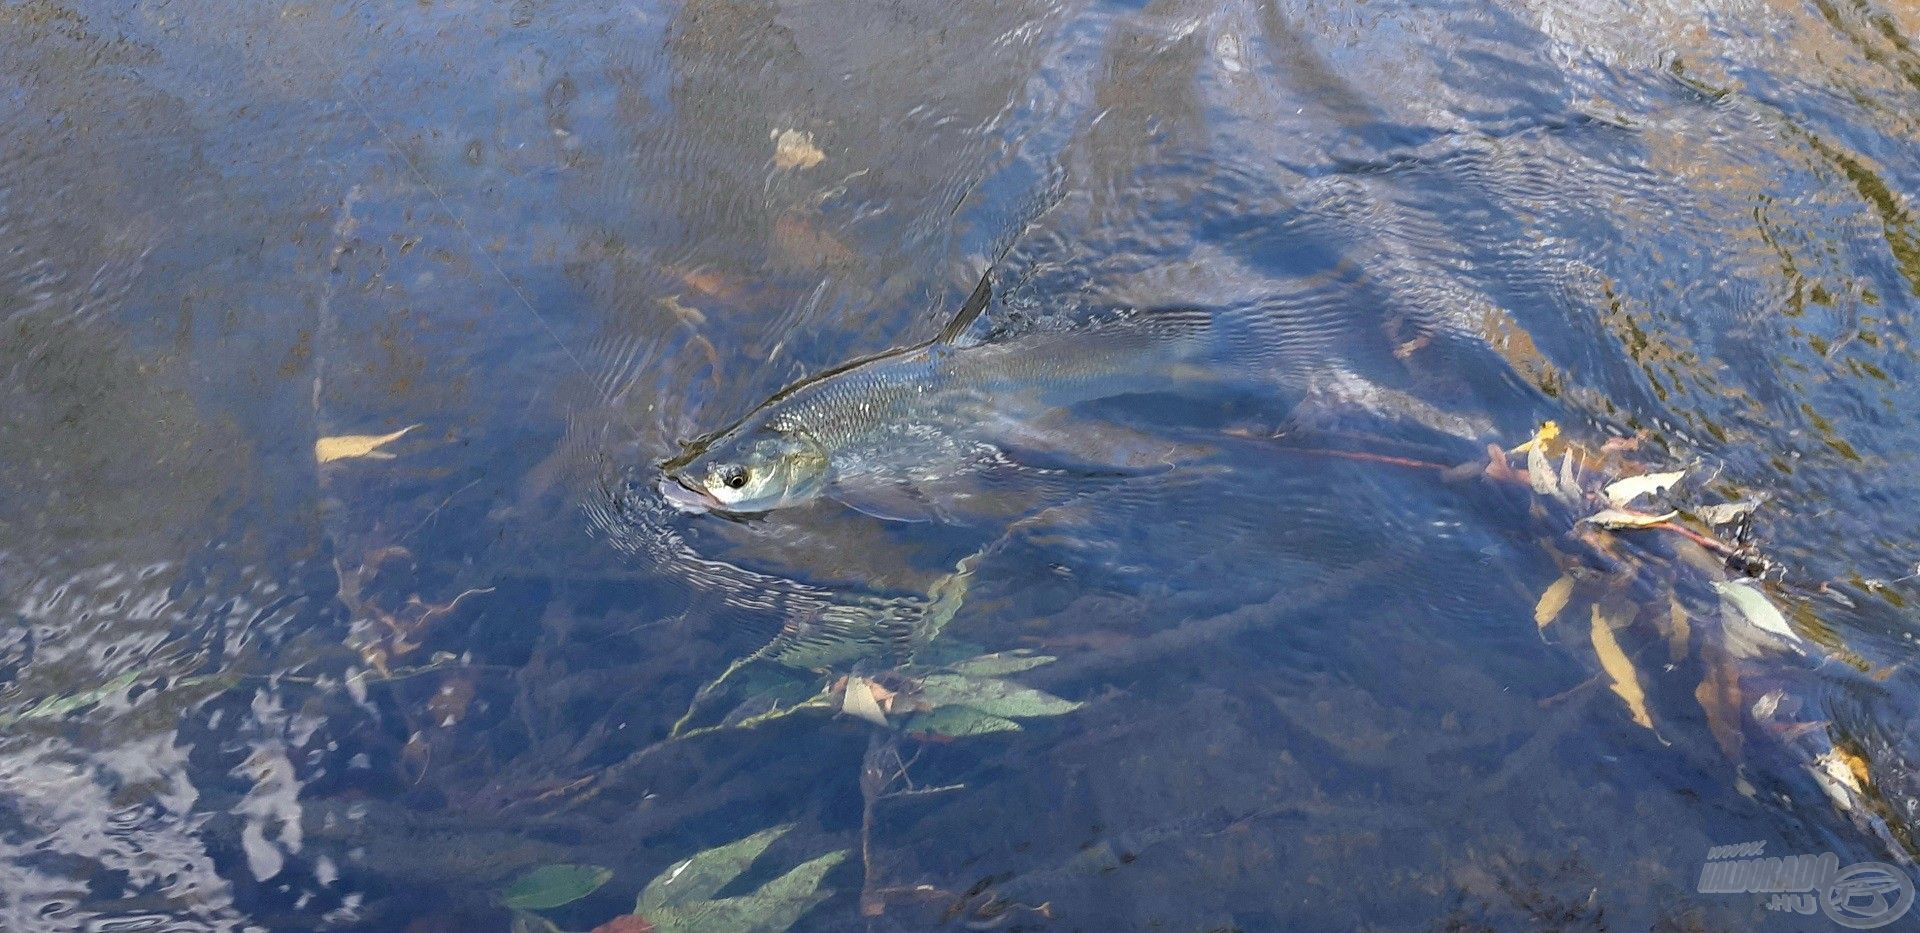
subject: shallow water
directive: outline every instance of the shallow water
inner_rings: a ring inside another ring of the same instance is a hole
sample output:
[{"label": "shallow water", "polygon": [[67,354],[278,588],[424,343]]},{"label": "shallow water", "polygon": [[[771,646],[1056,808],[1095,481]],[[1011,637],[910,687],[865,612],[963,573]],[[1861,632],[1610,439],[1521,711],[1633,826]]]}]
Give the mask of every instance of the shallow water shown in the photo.
[{"label": "shallow water", "polygon": [[[806,858],[848,849],[797,928],[1807,928],[1757,895],[1697,892],[1709,846],[1764,841],[1767,854],[1838,853],[1840,863],[1905,858],[1919,810],[1915,619],[1913,313],[1920,290],[1918,15],[1892,3],[777,4],[768,2],[25,3],[0,11],[0,604],[0,929],[537,929],[501,903],[512,881],[546,864],[604,866],[605,886],[539,915],[577,931],[629,912],[648,881],[698,852],[780,823],[796,826],[723,895],[745,894]],[[963,522],[887,523],[827,501],[744,523],[674,510],[657,495],[657,464],[800,377],[936,335],[991,263],[988,339],[1165,305],[1259,321],[1236,350],[1320,394],[1312,416],[1277,423],[1275,398],[1138,399],[1098,415],[1208,452],[1165,472],[1001,483],[997,508]],[[1712,558],[1659,530],[1581,539],[1578,511],[1503,479],[1440,471],[1525,442],[1546,419],[1587,449],[1635,438],[1613,465],[1688,470],[1699,502],[1762,499],[1753,535],[1803,651],[1745,658],[1733,704],[1701,699],[1726,640]],[[743,656],[802,696],[845,675],[1020,648],[1058,658],[1011,679],[1084,705],[1009,733],[899,745],[916,786],[960,788],[866,804],[886,733],[852,717],[800,716],[663,743],[693,702],[706,725],[767,709],[699,690]],[[1608,597],[1651,728],[1616,691],[1579,604],[1542,629],[1533,612],[1563,564],[1641,570]],[[1865,770],[1870,819],[1839,811],[1812,762],[1835,747]],[[368,455],[317,462],[316,441],[413,427]],[[1694,618],[1673,649],[1669,605]]]}]

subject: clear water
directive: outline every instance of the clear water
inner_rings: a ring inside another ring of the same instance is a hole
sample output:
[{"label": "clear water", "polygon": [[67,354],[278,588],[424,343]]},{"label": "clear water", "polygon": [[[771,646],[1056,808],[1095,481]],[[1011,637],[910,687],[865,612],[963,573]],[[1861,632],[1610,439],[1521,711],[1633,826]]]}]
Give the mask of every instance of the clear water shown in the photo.
[{"label": "clear water", "polygon": [[[601,865],[612,879],[544,917],[582,931],[628,912],[647,881],[695,853],[780,823],[795,827],[725,894],[744,894],[805,858],[848,849],[799,929],[1805,928],[1758,897],[1695,891],[1710,845],[1765,841],[1768,853],[1896,859],[1916,815],[1915,531],[1914,305],[1920,290],[1918,15],[1895,3],[773,3],[764,1],[0,4],[0,690],[0,927],[7,929],[526,929],[501,900],[513,880],[546,864]],[[989,324],[1010,333],[1137,306],[1190,305],[1281,321],[1287,354],[1456,417],[1454,432],[1358,397],[1324,408],[1313,437],[1260,438],[1260,400],[1138,401],[1149,433],[1211,440],[1203,465],[1050,491],[1034,507],[960,524],[883,522],[828,502],[746,523],[676,511],[658,498],[656,464],[799,377],[935,334],[1000,252]],[[1658,608],[1619,631],[1655,728],[1635,724],[1578,618],[1537,629],[1532,614],[1579,517],[1515,484],[1324,452],[1333,448],[1453,465],[1523,442],[1546,419],[1583,445],[1637,436],[1636,463],[1690,468],[1712,501],[1752,498],[1777,602],[1815,649],[1744,664],[1737,764],[1696,695],[1715,638],[1710,569],[1662,532],[1629,533],[1579,559],[1647,568],[1622,598]],[[1085,705],[1011,732],[937,744],[900,739],[915,785],[963,788],[865,805],[861,778],[885,739],[857,718],[804,716],[662,744],[702,685],[767,645],[854,646],[793,680],[811,689],[852,670],[886,679],[960,562],[971,570],[942,650],[1037,650],[1060,659],[1012,678]],[[1821,742],[1862,763],[1887,836],[1837,810],[1808,767]],[[1671,654],[1652,620],[1672,586],[1697,613],[1692,642]],[[316,441],[414,427],[371,455],[316,463]]]}]

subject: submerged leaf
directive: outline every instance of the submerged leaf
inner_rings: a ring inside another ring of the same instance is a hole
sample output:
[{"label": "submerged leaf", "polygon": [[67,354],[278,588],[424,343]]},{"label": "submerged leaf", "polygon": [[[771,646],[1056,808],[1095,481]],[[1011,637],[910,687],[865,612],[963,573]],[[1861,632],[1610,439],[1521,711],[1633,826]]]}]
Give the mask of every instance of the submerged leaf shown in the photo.
[{"label": "submerged leaf", "polygon": [[656,933],[654,925],[646,919],[634,914],[627,914],[614,917],[592,929],[591,933]]},{"label": "submerged leaf", "polygon": [[1668,590],[1669,603],[1668,622],[1665,632],[1669,646],[1669,659],[1677,663],[1685,657],[1690,643],[1691,628],[1689,615],[1675,591]]},{"label": "submerged leaf", "polygon": [[1703,648],[1701,659],[1705,668],[1703,679],[1696,689],[1695,697],[1705,712],[1709,728],[1716,742],[1729,760],[1737,764],[1742,761],[1743,735],[1741,729],[1742,704],[1737,672],[1733,657],[1724,649],[1715,646]]},{"label": "submerged leaf", "polygon": [[1795,646],[1803,645],[1804,641],[1788,624],[1785,617],[1760,590],[1751,584],[1741,580],[1714,583],[1714,588],[1721,595],[1724,605],[1734,609],[1738,617],[1743,618],[1761,630],[1780,638]]},{"label": "submerged leaf", "polygon": [[384,435],[342,435],[318,438],[315,443],[315,458],[318,463],[323,464],[344,459],[362,458],[375,459],[392,459],[394,455],[379,449],[422,425],[414,424]]},{"label": "submerged leaf", "polygon": [[1858,755],[1836,746],[1815,760],[1809,771],[1841,810],[1850,812],[1865,807],[1867,790],[1871,785],[1867,762]]},{"label": "submerged leaf", "polygon": [[1642,528],[1660,524],[1670,521],[1679,515],[1675,510],[1660,515],[1656,515],[1615,508],[1609,508],[1587,518],[1586,521],[1603,528],[1613,529]]},{"label": "submerged leaf", "polygon": [[849,851],[841,850],[808,861],[750,894],[724,899],[681,902],[649,911],[639,911],[659,933],[703,933],[707,931],[727,931],[731,933],[781,933],[789,928],[814,906],[831,896],[831,892],[817,890],[825,874],[845,859]]},{"label": "submerged leaf", "polygon": [[908,734],[955,738],[961,738],[998,732],[1019,731],[1021,727],[1014,721],[965,706],[944,706],[928,712],[914,715],[902,727]]},{"label": "submerged leaf", "polygon": [[[522,910],[514,910],[512,917],[512,921],[508,928],[508,933],[565,933],[553,922],[542,916]],[[595,933],[600,933],[596,928]]]},{"label": "submerged leaf", "polygon": [[1035,653],[1022,649],[1013,651],[984,655],[950,665],[948,669],[954,673],[972,676],[1002,676],[1035,668],[1053,662],[1056,657]]},{"label": "submerged leaf", "polygon": [[775,841],[793,828],[791,823],[767,829],[731,843],[707,850],[673,866],[652,880],[637,899],[635,913],[652,918],[663,908],[707,899],[739,875]]},{"label": "submerged leaf", "polygon": [[1726,503],[1703,507],[1693,510],[1693,514],[1703,522],[1715,526],[1729,524],[1754,511],[1759,503],[1753,499],[1740,502]]},{"label": "submerged leaf", "polygon": [[98,687],[65,696],[45,699],[29,708],[18,713],[0,716],[0,728],[7,728],[19,722],[30,720],[58,718],[78,709],[97,703],[132,686],[140,677],[139,671],[129,671]]},{"label": "submerged leaf", "polygon": [[1538,627],[1543,629],[1556,619],[1566,607],[1572,594],[1576,580],[1570,575],[1562,575],[1541,594],[1534,611],[1534,618]]},{"label": "submerged leaf", "polygon": [[963,605],[971,584],[972,573],[989,552],[989,546],[960,559],[952,572],[943,576],[930,585],[927,595],[927,601],[921,620],[912,635],[912,642],[917,651],[935,643]]},{"label": "submerged leaf", "polygon": [[775,147],[774,164],[779,169],[808,169],[825,160],[826,155],[814,142],[811,132],[792,129],[787,129],[774,132]]},{"label": "submerged leaf", "polygon": [[1660,493],[1670,488],[1686,475],[1685,469],[1668,472],[1645,474],[1621,479],[1605,487],[1604,494],[1614,507],[1625,507],[1640,496]]},{"label": "submerged leaf", "polygon": [[949,674],[935,674],[924,678],[920,684],[920,699],[931,707],[953,705],[966,706],[992,715],[1009,718],[1024,718],[1060,715],[1080,707],[1082,703],[1066,700],[1042,691],[1001,680],[967,677]]},{"label": "submerged leaf", "polygon": [[1497,444],[1489,444],[1487,448],[1488,462],[1485,469],[1487,477],[1496,481],[1519,481],[1519,475],[1510,465],[1507,460],[1507,454]]},{"label": "submerged leaf", "polygon": [[611,879],[613,872],[601,866],[572,864],[546,865],[521,876],[502,892],[502,902],[508,907],[525,910],[538,910],[559,907],[587,896]]},{"label": "submerged leaf", "polygon": [[1557,498],[1561,497],[1561,489],[1555,471],[1545,455],[1542,445],[1536,444],[1527,451],[1528,478],[1534,492],[1539,495]]},{"label": "submerged leaf", "polygon": [[848,677],[842,700],[841,712],[882,727],[888,726],[887,718],[874,692],[873,685],[862,677]]},{"label": "submerged leaf", "polygon": [[1635,723],[1652,730],[1652,721],[1646,705],[1644,692],[1638,681],[1637,672],[1615,638],[1610,620],[1598,603],[1591,608],[1591,638],[1602,667],[1610,682],[1610,687],[1626,704]]}]

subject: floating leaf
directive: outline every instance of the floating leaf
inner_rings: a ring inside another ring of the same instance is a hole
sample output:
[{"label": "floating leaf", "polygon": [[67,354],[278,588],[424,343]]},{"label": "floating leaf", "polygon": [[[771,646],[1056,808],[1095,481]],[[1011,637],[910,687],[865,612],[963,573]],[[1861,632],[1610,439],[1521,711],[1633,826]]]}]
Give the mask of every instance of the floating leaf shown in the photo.
[{"label": "floating leaf", "polygon": [[1679,513],[1671,511],[1660,515],[1656,515],[1615,508],[1609,508],[1587,518],[1586,521],[1603,528],[1613,529],[1642,528],[1665,523],[1677,517]]},{"label": "floating leaf", "polygon": [[1640,496],[1660,493],[1670,488],[1687,475],[1685,470],[1645,474],[1619,480],[1605,487],[1604,493],[1609,502],[1616,507],[1625,507]]},{"label": "floating leaf", "polygon": [[775,142],[774,165],[781,169],[805,169],[813,167],[825,160],[826,154],[815,145],[811,132],[792,129],[774,131],[773,137]]},{"label": "floating leaf", "polygon": [[903,727],[908,734],[960,738],[999,732],[1018,731],[1021,727],[1014,721],[965,706],[944,706],[929,712],[917,714],[907,720]]},{"label": "floating leaf", "polygon": [[526,910],[538,910],[559,907],[587,896],[610,880],[613,873],[608,869],[595,865],[560,864],[540,867],[522,876],[502,891],[502,902],[508,907]]},{"label": "floating leaf", "polygon": [[1598,603],[1591,608],[1591,638],[1602,667],[1610,682],[1610,687],[1626,704],[1635,723],[1652,730],[1652,721],[1645,702],[1645,694],[1638,681],[1637,672],[1615,638],[1610,620]]},{"label": "floating leaf", "polygon": [[414,424],[385,435],[339,435],[319,438],[315,443],[315,457],[317,462],[323,464],[339,460],[356,458],[379,459],[392,459],[394,455],[379,449],[422,425]]},{"label": "floating leaf", "polygon": [[808,861],[748,895],[722,899],[679,902],[650,911],[639,911],[659,933],[704,933],[708,931],[725,931],[743,933],[781,933],[789,928],[814,906],[831,896],[831,892],[822,892],[817,889],[825,874],[847,857],[847,850],[840,850]]},{"label": "floating leaf", "polygon": [[1057,659],[1052,656],[1034,653],[1023,649],[980,656],[950,665],[949,670],[958,674],[973,676],[1002,676],[1035,668],[1052,662]]},{"label": "floating leaf", "polygon": [[840,712],[882,727],[889,725],[886,716],[872,688],[870,682],[860,677],[854,676],[847,679]]},{"label": "floating leaf", "polygon": [[1006,681],[936,673],[925,678],[920,683],[920,699],[931,707],[953,705],[966,706],[992,715],[1010,718],[1024,718],[1060,715],[1078,708],[1083,704]]},{"label": "floating leaf", "polygon": [[1737,580],[1715,583],[1714,588],[1721,595],[1724,605],[1734,609],[1738,617],[1743,618],[1761,630],[1781,638],[1795,646],[1803,645],[1804,641],[1788,624],[1784,616],[1760,590],[1746,581]]},{"label": "floating leaf", "polygon": [[1541,594],[1534,611],[1534,618],[1538,627],[1543,629],[1558,617],[1568,604],[1576,582],[1572,575],[1562,575]]},{"label": "floating leaf", "polygon": [[791,823],[767,829],[731,843],[707,850],[673,866],[652,880],[637,898],[635,913],[652,918],[663,908],[707,899],[739,875],[775,841],[793,828]]}]

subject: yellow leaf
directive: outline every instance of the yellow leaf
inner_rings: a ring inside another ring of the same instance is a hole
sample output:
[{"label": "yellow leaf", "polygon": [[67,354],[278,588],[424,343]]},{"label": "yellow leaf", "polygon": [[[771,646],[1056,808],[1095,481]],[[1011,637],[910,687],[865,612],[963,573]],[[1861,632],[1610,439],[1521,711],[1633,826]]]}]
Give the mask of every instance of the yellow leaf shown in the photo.
[{"label": "yellow leaf", "polygon": [[775,147],[774,164],[779,169],[807,169],[819,164],[827,157],[814,143],[811,133],[792,129],[774,131]]},{"label": "yellow leaf", "polygon": [[1627,705],[1634,722],[1652,730],[1651,718],[1645,703],[1645,694],[1638,682],[1637,673],[1616,639],[1612,628],[1598,603],[1591,608],[1591,639],[1603,669],[1609,678],[1611,688]]},{"label": "yellow leaf", "polygon": [[1513,449],[1512,453],[1519,454],[1538,448],[1543,449],[1549,444],[1559,438],[1561,432],[1557,422],[1550,420],[1542,423],[1533,438]]},{"label": "yellow leaf", "polygon": [[1871,785],[1868,764],[1864,758],[1846,749],[1835,747],[1815,760],[1810,772],[1840,809],[1851,812],[1862,809],[1868,804],[1867,793]]},{"label": "yellow leaf", "polygon": [[1848,749],[1836,746],[1833,750],[1833,755],[1844,762],[1853,776],[1855,783],[1862,788],[1868,788],[1872,786],[1868,763],[1864,757]]},{"label": "yellow leaf", "polygon": [[1575,585],[1575,579],[1569,575],[1563,575],[1543,592],[1534,610],[1534,618],[1538,627],[1543,629],[1557,618],[1567,606]]},{"label": "yellow leaf", "polygon": [[378,459],[392,459],[394,455],[379,449],[422,425],[414,424],[385,435],[342,435],[319,438],[315,444],[315,456],[318,463],[324,464],[338,460],[359,458]]}]

